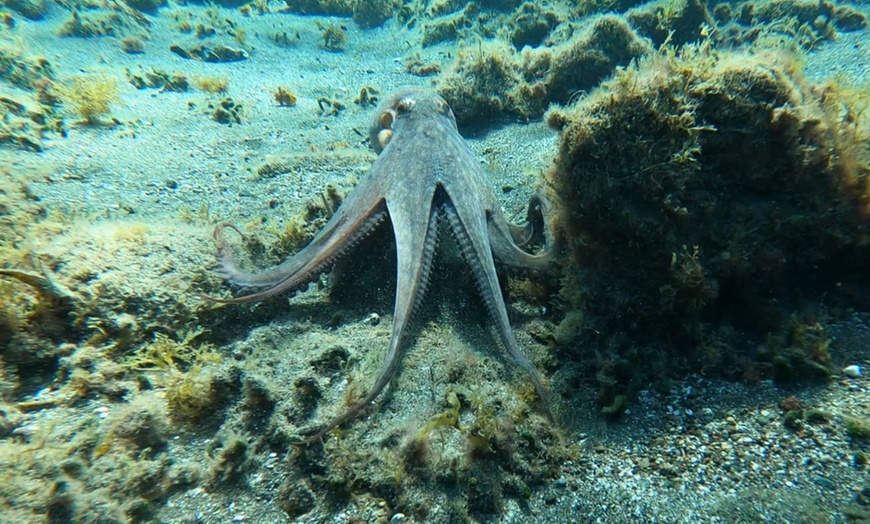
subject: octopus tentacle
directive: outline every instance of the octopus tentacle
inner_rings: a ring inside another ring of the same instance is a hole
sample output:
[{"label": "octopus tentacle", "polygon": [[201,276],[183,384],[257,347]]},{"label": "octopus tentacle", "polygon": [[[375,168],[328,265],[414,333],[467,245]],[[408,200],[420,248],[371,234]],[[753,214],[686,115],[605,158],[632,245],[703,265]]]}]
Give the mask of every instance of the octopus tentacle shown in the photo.
[{"label": "octopus tentacle", "polygon": [[[334,428],[353,418],[370,405],[388,385],[400,366],[402,356],[406,348],[406,331],[411,319],[420,306],[428,284],[438,236],[438,214],[430,209],[420,209],[406,203],[392,205],[388,202],[396,242],[397,258],[397,278],[395,308],[390,346],[374,383],[363,399],[355,404],[343,414],[328,423],[311,436],[306,438],[305,442],[317,441]],[[428,222],[419,220],[427,218]]]},{"label": "octopus tentacle", "polygon": [[465,221],[473,221],[477,217],[463,217],[451,201],[443,206],[443,213],[466,261],[469,264],[490,317],[497,327],[497,332],[507,351],[516,364],[527,372],[531,377],[538,395],[547,410],[548,415],[552,418],[549,405],[549,396],[542,377],[539,372],[528,360],[523,353],[514,335],[510,325],[505,304],[494,266],[491,248],[485,238],[473,236],[470,232],[475,230],[473,226]]},{"label": "octopus tentacle", "polygon": [[308,245],[281,264],[258,273],[251,273],[241,270],[232,255],[230,247],[220,236],[221,230],[230,227],[239,233],[238,228],[224,224],[217,227],[215,231],[220,262],[218,273],[231,283],[242,287],[267,288],[260,291],[232,298],[221,298],[205,296],[209,300],[220,303],[237,303],[258,301],[283,292],[294,291],[314,280],[374,230],[387,216],[384,200],[380,199],[367,209],[362,210],[339,212],[330,219],[324,228]]},{"label": "octopus tentacle", "polygon": [[[553,237],[552,233],[546,222],[548,211],[547,201],[541,197],[537,196],[530,200],[528,212],[528,222],[525,227],[510,224],[498,208],[487,213],[487,223],[491,247],[493,254],[501,263],[514,268],[533,272],[539,274],[544,274],[550,271],[559,248]],[[523,249],[532,245],[543,240],[544,251],[536,254],[529,253]]]},{"label": "octopus tentacle", "polygon": [[530,246],[544,241],[549,232],[545,230],[545,219],[546,207],[540,196],[536,195],[530,199],[526,209],[526,223],[523,225],[513,223],[503,219],[503,214],[499,217],[502,223],[506,224],[506,228],[509,232],[515,244],[523,250]]}]

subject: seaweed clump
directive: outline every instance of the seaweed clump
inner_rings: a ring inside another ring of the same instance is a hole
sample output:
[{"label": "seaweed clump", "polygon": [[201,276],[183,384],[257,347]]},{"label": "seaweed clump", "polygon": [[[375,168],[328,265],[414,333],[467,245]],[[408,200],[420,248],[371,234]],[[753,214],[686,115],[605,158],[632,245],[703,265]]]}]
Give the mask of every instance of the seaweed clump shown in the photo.
[{"label": "seaweed clump", "polygon": [[111,105],[120,101],[117,84],[114,79],[106,75],[82,75],[73,77],[64,83],[56,85],[62,99],[74,112],[80,116],[85,124],[92,125],[100,123],[102,117],[108,116],[111,111]]},{"label": "seaweed clump", "polygon": [[[560,223],[569,247],[561,296],[570,309],[565,321],[580,319],[584,328],[557,329],[557,341],[568,358],[585,359],[571,347],[594,347],[600,380],[608,399],[632,381],[666,376],[678,370],[792,380],[827,375],[828,343],[815,317],[821,296],[828,307],[858,305],[870,258],[868,174],[868,122],[861,119],[860,99],[834,84],[810,85],[789,56],[768,52],[713,52],[704,44],[647,56],[565,110],[552,111],[547,117],[550,125],[561,130],[561,148],[554,168],[548,176],[561,207]],[[580,338],[592,332],[609,334],[594,340]]]},{"label": "seaweed clump", "polygon": [[316,26],[321,32],[321,37],[323,41],[323,47],[328,50],[333,51],[342,51],[347,40],[346,31],[343,25],[329,24],[325,25],[315,21]]},{"label": "seaweed clump", "polygon": [[223,394],[216,385],[215,376],[211,365],[220,361],[220,357],[211,344],[207,343],[195,346],[191,342],[201,335],[202,331],[187,332],[179,341],[157,332],[152,342],[142,346],[126,361],[126,365],[132,369],[150,372],[159,372],[153,378],[165,387],[167,404],[171,415],[182,420],[201,421],[215,415],[215,410],[223,403]]}]

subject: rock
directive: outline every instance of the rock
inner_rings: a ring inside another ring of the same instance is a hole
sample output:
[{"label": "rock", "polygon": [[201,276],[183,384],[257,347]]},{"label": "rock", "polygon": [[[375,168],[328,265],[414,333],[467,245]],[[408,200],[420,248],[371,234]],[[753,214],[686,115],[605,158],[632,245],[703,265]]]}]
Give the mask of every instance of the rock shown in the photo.
[{"label": "rock", "polygon": [[2,438],[9,434],[21,424],[22,416],[18,409],[14,406],[9,404],[0,404],[0,438]]},{"label": "rock", "polygon": [[245,50],[219,44],[211,46],[200,44],[187,48],[175,44],[170,46],[169,50],[179,56],[186,59],[199,60],[212,63],[221,63],[234,62],[246,60],[249,56]]}]

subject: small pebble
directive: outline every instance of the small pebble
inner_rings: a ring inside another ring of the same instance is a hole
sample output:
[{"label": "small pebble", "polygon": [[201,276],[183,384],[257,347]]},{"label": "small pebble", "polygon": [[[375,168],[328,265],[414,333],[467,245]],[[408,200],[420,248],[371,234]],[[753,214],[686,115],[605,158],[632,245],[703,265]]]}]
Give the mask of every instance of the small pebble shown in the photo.
[{"label": "small pebble", "polygon": [[395,513],[390,520],[391,523],[405,522],[406,520],[406,516],[402,513]]},{"label": "small pebble", "polygon": [[860,365],[850,365],[843,369],[843,373],[850,378],[858,378],[862,376],[862,369]]},{"label": "small pebble", "polygon": [[836,484],[830,480],[826,478],[821,476],[817,476],[814,480],[816,484],[823,488],[827,490],[833,490],[836,488]]}]

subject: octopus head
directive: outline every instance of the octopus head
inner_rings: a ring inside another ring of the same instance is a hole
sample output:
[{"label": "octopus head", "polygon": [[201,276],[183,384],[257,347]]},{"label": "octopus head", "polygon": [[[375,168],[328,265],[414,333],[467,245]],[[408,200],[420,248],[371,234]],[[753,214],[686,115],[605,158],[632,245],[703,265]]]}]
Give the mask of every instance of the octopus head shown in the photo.
[{"label": "octopus head", "polygon": [[440,96],[434,92],[418,88],[407,88],[399,91],[387,99],[378,107],[370,128],[370,145],[376,153],[380,154],[392,139],[397,127],[402,120],[444,118],[451,127],[456,130],[456,121],[452,111],[446,101]]}]

